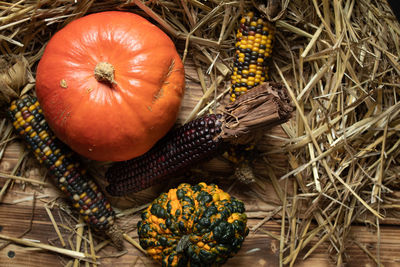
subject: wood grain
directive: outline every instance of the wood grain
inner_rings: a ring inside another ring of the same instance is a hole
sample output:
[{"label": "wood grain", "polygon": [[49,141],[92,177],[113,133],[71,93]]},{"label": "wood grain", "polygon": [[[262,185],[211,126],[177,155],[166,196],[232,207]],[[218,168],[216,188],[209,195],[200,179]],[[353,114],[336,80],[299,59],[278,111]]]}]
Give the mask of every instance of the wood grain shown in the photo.
[{"label": "wood grain", "polygon": [[[267,231],[279,235],[280,225],[278,221],[273,220],[266,223],[255,233],[251,232],[245,241],[241,250],[234,258],[229,259],[226,266],[250,266],[278,266],[279,256],[279,241],[268,236],[262,232]],[[0,251],[0,266],[62,266],[68,259],[49,252],[29,249],[14,245],[10,245]],[[2,229],[1,234],[11,236],[18,236],[29,228],[32,209],[31,205],[4,205],[0,205],[0,225]],[[400,262],[400,243],[398,239],[400,235],[400,228],[395,226],[382,226],[381,231],[381,251],[380,255],[382,262],[385,266],[398,266]],[[112,266],[116,264],[123,266],[158,266],[144,255],[125,241],[126,254],[117,258],[106,258],[118,252],[110,247],[99,253],[101,266]],[[51,239],[55,245],[60,246],[55,233],[44,208],[40,205],[35,208],[32,229],[25,237],[26,238],[46,243]],[[353,240],[364,244],[374,254],[376,249],[376,234],[364,226],[354,226],[350,234]],[[348,266],[373,266],[373,261],[365,256],[364,252],[354,243],[349,243],[346,252],[348,256]],[[321,245],[309,259],[297,262],[296,266],[334,266],[327,255],[327,246]],[[139,214],[129,219],[122,218],[119,222],[120,224],[129,223],[135,226],[139,218]],[[56,208],[52,210],[58,223],[62,224],[58,215],[60,211]],[[258,223],[260,219],[250,219],[249,228]],[[308,249],[304,250],[299,258],[302,258]],[[15,253],[14,258],[9,256],[10,251]],[[129,235],[136,236],[136,232],[132,231]],[[61,231],[66,235],[66,231]],[[314,240],[313,245],[318,240]]]}]

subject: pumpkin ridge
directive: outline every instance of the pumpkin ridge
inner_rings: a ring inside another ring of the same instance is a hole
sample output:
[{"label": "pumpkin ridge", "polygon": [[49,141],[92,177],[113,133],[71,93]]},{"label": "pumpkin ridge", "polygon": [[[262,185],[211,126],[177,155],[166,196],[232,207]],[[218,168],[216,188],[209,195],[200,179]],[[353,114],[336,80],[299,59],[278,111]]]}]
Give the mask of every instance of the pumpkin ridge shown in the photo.
[{"label": "pumpkin ridge", "polygon": [[[141,76],[137,77],[138,72],[139,74],[147,68],[148,66],[144,64],[143,63],[147,63],[153,61],[149,59],[146,59],[138,63],[142,63],[139,65],[137,63],[139,62],[132,63],[131,61],[135,61],[135,55],[132,55],[132,60],[131,58],[130,65],[134,65],[131,70],[127,71],[125,71],[125,75],[139,80],[145,80],[152,83],[152,84],[161,86],[165,84],[165,81],[169,78],[172,73],[177,71],[181,71],[181,69],[177,69],[173,67],[175,67],[176,58],[169,58],[170,62],[168,65],[168,70],[163,70],[163,72],[159,74],[159,75],[158,79],[154,79],[154,77],[150,78],[145,76],[145,77]],[[154,52],[158,52],[151,49],[143,49],[140,53],[141,54],[146,54],[146,50],[150,50],[149,53],[150,54]],[[154,68],[158,68],[160,66],[152,66],[152,67],[154,71]],[[166,48],[170,48],[169,44],[168,46],[161,46]],[[156,48],[161,50],[159,47]]]},{"label": "pumpkin ridge", "polygon": [[169,84],[169,81],[168,81],[172,73],[173,72],[177,70],[174,70],[175,66],[175,59],[173,58],[172,57],[170,65],[166,74],[163,75],[163,78],[161,78],[159,83],[160,85],[160,87],[158,91],[153,95],[153,99],[152,104],[153,104],[163,97],[164,91],[165,91],[164,88],[165,85]]}]

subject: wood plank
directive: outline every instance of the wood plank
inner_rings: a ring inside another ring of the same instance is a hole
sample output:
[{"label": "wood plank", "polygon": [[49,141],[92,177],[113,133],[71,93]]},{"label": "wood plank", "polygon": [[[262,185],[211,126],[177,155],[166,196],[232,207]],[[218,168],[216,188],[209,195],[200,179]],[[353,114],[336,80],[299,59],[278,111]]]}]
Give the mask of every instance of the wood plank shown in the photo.
[{"label": "wood plank", "polygon": [[[246,239],[240,252],[233,258],[229,259],[227,266],[248,266],[250,262],[256,266],[277,266],[279,259],[279,241],[268,236],[262,232],[267,231],[279,235],[280,231],[280,223],[272,220],[266,223],[255,233],[251,232]],[[29,250],[21,246],[11,245],[0,251],[0,266],[46,266],[60,266],[69,259],[44,251]],[[32,209],[31,205],[4,205],[0,205],[0,218],[1,234],[16,237],[29,228]],[[400,262],[400,243],[398,239],[400,235],[400,228],[395,226],[381,226],[381,251],[380,255],[382,262],[385,266],[398,266]],[[42,204],[39,204],[34,211],[33,229],[24,237],[46,243],[52,239],[54,244],[60,246],[55,233]],[[124,256],[116,258],[100,258],[101,266],[111,266],[117,264],[132,264],[136,262],[135,266],[158,266],[125,241],[127,252]],[[354,226],[350,234],[352,240],[360,242],[368,247],[372,254],[376,254],[376,233],[364,226]],[[373,266],[373,261],[367,257],[363,251],[353,242],[348,244],[346,251],[349,257],[348,266]],[[327,246],[321,245],[309,259],[298,261],[297,266],[334,266],[327,256]],[[132,217],[119,219],[119,224],[123,225],[127,223],[135,226],[139,219],[139,214]],[[98,255],[104,257],[118,253],[115,249],[108,247]],[[53,213],[57,222],[61,224],[61,218],[57,215],[60,211],[56,208]],[[260,219],[249,219],[249,228],[258,223]],[[61,230],[67,241],[68,233],[61,228]],[[135,230],[129,234],[137,239]],[[299,260],[303,257],[307,250],[306,248],[301,254]],[[314,244],[319,240],[314,240],[310,246]],[[10,257],[13,251],[15,253],[14,257]]]}]

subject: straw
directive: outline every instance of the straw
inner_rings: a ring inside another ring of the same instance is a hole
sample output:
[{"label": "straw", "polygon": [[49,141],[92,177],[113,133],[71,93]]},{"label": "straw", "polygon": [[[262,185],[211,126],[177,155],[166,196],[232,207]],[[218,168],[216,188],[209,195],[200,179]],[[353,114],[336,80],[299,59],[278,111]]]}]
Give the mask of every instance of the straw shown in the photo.
[{"label": "straw", "polygon": [[[270,183],[277,197],[273,200],[259,192],[252,197],[277,207],[273,212],[265,213],[252,230],[265,232],[259,227],[271,219],[280,218],[280,236],[267,231],[266,234],[280,241],[280,264],[294,266],[304,258],[310,258],[320,246],[326,246],[335,265],[345,264],[347,260],[346,247],[352,240],[349,235],[354,223],[373,223],[377,233],[376,250],[372,250],[363,243],[355,243],[375,265],[382,265],[380,226],[398,216],[400,201],[391,194],[398,194],[399,151],[400,111],[399,97],[400,51],[400,27],[386,1],[354,0],[310,0],[272,1],[281,8],[274,11],[267,1],[200,1],[196,0],[154,1],[88,1],[56,1],[0,1],[0,51],[4,60],[11,61],[14,56],[24,54],[30,67],[36,66],[50,37],[69,22],[86,14],[108,10],[121,10],[137,13],[149,19],[171,36],[188,70],[186,74],[187,86],[186,98],[177,122],[184,122],[213,111],[225,101],[230,88],[230,78],[234,54],[235,34],[241,14],[252,8],[258,9],[275,24],[277,33],[269,73],[270,80],[285,84],[296,107],[293,120],[277,128],[279,134],[267,132],[257,146],[263,156],[255,160],[256,183],[247,185],[257,193]],[[44,181],[27,175],[29,154],[22,153],[11,172],[3,171],[0,176],[6,180],[0,192],[0,201],[12,190],[27,188],[38,190],[38,185],[47,187]],[[142,202],[135,200],[135,206],[118,213],[118,220],[136,220],[140,211],[157,195],[146,194]],[[4,158],[4,154],[9,144],[16,141],[8,121],[3,119],[0,125],[0,158]],[[89,235],[91,256],[110,245],[108,240],[96,242],[98,237]],[[63,229],[75,229],[77,217],[63,211]],[[23,93],[34,94],[34,80],[30,77],[29,83],[21,89]],[[10,99],[5,88],[0,95],[0,102],[5,103]],[[242,184],[234,179],[228,187],[233,190]],[[138,242],[126,234],[126,239],[140,250]],[[293,186],[284,187],[283,184],[292,182]],[[77,232],[69,232],[74,238]],[[222,176],[211,173],[214,178]]]},{"label": "straw", "polygon": [[0,234],[0,239],[1,239],[13,242],[17,244],[26,246],[31,247],[38,248],[46,250],[60,254],[77,259],[86,261],[90,261],[84,253],[79,252],[53,246],[45,244],[39,243],[34,242],[18,238],[15,238]]}]

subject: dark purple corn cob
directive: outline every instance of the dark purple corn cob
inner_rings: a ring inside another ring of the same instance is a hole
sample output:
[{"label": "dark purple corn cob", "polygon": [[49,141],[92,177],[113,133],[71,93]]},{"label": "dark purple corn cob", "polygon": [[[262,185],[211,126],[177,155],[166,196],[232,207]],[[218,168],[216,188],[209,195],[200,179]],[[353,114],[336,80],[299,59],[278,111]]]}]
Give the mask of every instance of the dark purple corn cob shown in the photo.
[{"label": "dark purple corn cob", "polygon": [[182,126],[171,131],[163,138],[149,151],[140,157],[130,160],[116,163],[109,168],[106,173],[106,177],[110,185],[106,188],[107,192],[114,196],[120,196],[128,193],[140,191],[153,185],[161,179],[165,179],[197,163],[208,159],[216,154],[223,143],[220,136],[222,124],[220,120],[222,116],[213,114],[196,119]]},{"label": "dark purple corn cob", "polygon": [[209,115],[199,118],[172,131],[163,138],[150,150],[140,157],[126,161],[114,163],[106,172],[106,178],[110,184],[106,189],[112,196],[122,196],[126,194],[143,190],[165,179],[170,178],[199,162],[209,159],[225,147],[226,143],[246,144],[255,140],[265,129],[287,121],[291,115],[292,109],[286,89],[281,84],[273,83],[263,83],[243,95],[239,96],[237,100],[224,107],[217,115]]}]

